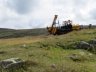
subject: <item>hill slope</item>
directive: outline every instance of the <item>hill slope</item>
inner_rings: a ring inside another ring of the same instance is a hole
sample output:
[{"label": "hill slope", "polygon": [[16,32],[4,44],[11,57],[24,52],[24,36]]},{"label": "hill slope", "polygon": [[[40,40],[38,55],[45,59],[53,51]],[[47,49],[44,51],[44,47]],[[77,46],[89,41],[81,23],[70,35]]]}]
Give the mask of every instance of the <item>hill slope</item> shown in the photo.
[{"label": "hill slope", "polygon": [[47,30],[42,28],[36,29],[24,29],[20,30],[8,29],[1,28],[0,31],[0,38],[10,38],[21,37],[28,36],[32,36],[45,35],[47,34]]},{"label": "hill slope", "polygon": [[[72,44],[75,42],[82,41],[88,41],[92,39],[96,39],[96,29],[85,29],[83,30],[70,32],[70,33],[64,35],[54,36],[50,35],[46,36],[34,36],[26,37],[16,38],[4,39],[0,39],[0,60],[2,60],[15,57],[16,58],[20,58],[26,61],[25,67],[27,68],[14,69],[10,71],[10,70],[7,72],[96,72],[96,54],[93,53],[86,50],[80,49],[74,49]],[[69,57],[76,55],[76,61],[73,60]],[[2,70],[2,72],[6,72],[8,71]]]}]

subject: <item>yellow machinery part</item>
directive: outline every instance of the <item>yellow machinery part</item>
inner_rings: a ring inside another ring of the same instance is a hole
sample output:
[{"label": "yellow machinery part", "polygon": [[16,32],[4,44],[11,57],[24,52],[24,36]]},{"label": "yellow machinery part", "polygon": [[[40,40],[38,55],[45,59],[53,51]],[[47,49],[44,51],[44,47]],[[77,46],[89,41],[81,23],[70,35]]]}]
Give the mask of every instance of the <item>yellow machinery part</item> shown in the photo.
[{"label": "yellow machinery part", "polygon": [[56,34],[57,28],[55,26],[54,30],[54,34]]},{"label": "yellow machinery part", "polygon": [[55,27],[53,27],[51,32],[52,34],[56,34],[57,28]]},{"label": "yellow machinery part", "polygon": [[80,25],[72,25],[72,30],[80,30]]}]

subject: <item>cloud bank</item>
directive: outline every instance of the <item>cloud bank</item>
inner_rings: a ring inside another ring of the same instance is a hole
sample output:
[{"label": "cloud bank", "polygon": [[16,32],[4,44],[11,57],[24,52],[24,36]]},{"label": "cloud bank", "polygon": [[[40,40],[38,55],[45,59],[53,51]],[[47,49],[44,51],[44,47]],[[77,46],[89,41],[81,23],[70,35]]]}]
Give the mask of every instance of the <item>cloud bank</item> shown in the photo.
[{"label": "cloud bank", "polygon": [[64,20],[70,19],[74,21],[74,23],[85,24],[90,24],[88,23],[96,24],[96,0],[86,0],[88,1],[82,0],[0,0],[0,27],[3,28],[9,28],[18,29],[22,29],[27,28],[25,29],[32,28],[37,28],[49,26],[51,25],[53,18],[54,15],[57,14],[59,15],[59,19],[61,23]]}]

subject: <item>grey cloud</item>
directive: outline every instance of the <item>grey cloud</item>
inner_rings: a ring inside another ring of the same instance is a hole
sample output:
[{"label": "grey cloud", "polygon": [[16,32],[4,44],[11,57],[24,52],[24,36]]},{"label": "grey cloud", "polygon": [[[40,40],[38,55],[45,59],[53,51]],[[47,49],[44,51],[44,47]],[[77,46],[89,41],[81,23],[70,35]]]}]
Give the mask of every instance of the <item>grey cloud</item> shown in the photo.
[{"label": "grey cloud", "polygon": [[7,3],[8,7],[12,9],[21,14],[24,14],[30,12],[31,8],[34,7],[34,6],[36,3],[35,4],[36,0],[8,0]]},{"label": "grey cloud", "polygon": [[[73,0],[74,6],[77,7],[78,9],[84,7],[84,5],[88,4],[87,3],[86,0]],[[79,7],[80,8],[78,8],[78,7]]]},{"label": "grey cloud", "polygon": [[81,23],[87,23],[89,21],[86,22],[86,20],[89,20],[88,16],[82,14],[81,11],[81,10],[85,12],[86,12],[86,14],[89,12],[85,11],[84,10],[84,9],[90,0],[87,2],[85,1],[87,0],[73,0],[73,13],[75,14],[75,18],[74,19],[79,22]]},{"label": "grey cloud", "polygon": [[[0,23],[4,25],[1,26],[5,27],[14,28],[19,28],[17,29],[24,28],[33,28],[42,27],[46,26],[45,27],[49,24],[51,24],[51,22],[53,15],[57,13],[61,19],[71,18],[71,16],[73,16],[72,19],[73,20],[75,21],[73,22],[78,21],[76,22],[81,24],[82,22],[86,22],[87,25],[90,22],[92,22],[93,18],[95,23],[96,21],[95,22],[96,17],[95,12],[96,14],[96,9],[93,9],[93,7],[90,2],[91,1],[93,3],[96,1],[94,0],[87,0],[89,1],[83,0],[7,0],[7,5],[10,10],[10,15],[8,12],[7,14],[7,8],[6,10],[6,14],[3,15],[5,16],[3,20],[0,20]],[[14,11],[18,13],[19,14],[18,17],[12,16],[10,16],[12,10],[12,12]],[[87,9],[87,5],[92,6],[92,8],[90,7],[89,9],[88,7],[89,11]],[[27,23],[24,17],[27,17],[26,19],[28,19],[27,21]],[[23,18],[21,14],[24,14],[24,16]],[[40,3],[40,7],[39,5],[38,3]],[[95,3],[94,6],[95,8]],[[84,9],[84,13],[83,11]],[[8,13],[8,17],[7,16]],[[48,19],[49,18],[51,19]]]},{"label": "grey cloud", "polygon": [[90,11],[89,15],[90,14],[91,19],[96,20],[96,8],[91,11]]}]

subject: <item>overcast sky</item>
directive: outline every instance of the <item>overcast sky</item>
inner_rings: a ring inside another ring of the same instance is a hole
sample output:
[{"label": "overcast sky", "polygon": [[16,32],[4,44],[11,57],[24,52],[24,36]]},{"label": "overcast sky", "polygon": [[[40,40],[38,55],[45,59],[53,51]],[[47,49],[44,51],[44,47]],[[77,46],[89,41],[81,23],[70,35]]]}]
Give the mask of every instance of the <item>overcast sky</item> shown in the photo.
[{"label": "overcast sky", "polygon": [[59,18],[61,24],[62,22],[63,21],[69,19],[73,20],[73,23],[86,24],[93,23],[91,24],[96,24],[96,0],[0,0],[0,28],[5,28],[20,29],[37,28],[50,26],[52,22],[53,18],[55,14],[59,15]]}]

